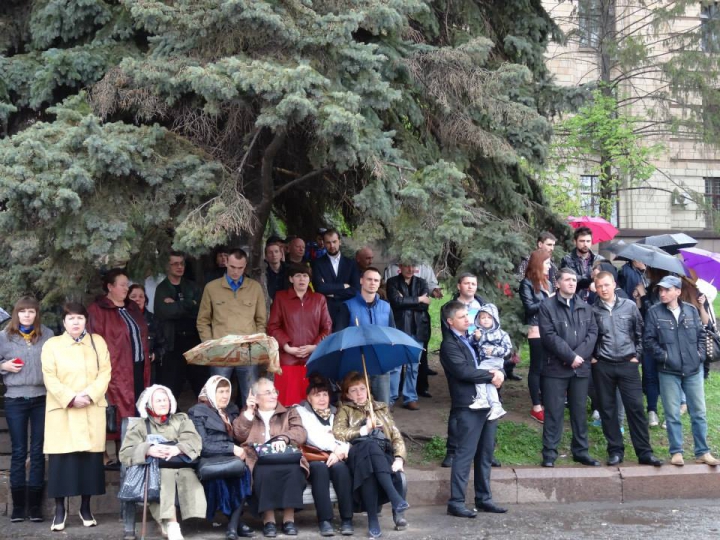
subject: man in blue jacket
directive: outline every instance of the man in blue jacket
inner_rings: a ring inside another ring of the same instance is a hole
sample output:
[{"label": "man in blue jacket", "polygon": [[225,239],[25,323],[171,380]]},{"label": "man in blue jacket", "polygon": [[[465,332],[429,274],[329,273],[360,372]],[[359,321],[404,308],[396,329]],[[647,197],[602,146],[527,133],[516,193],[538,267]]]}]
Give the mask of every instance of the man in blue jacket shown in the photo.
[{"label": "man in blue jacket", "polygon": [[657,284],[660,302],[649,309],[646,316],[644,340],[645,347],[655,360],[658,372],[661,398],[664,407],[672,465],[684,466],[682,425],[680,419],[681,393],[685,393],[687,406],[693,435],[695,462],[715,466],[720,463],[709,451],[707,440],[707,427],[703,372],[703,364],[706,354],[706,333],[696,308],[690,304],[679,300],[681,292],[681,279],[675,276],[666,276]]}]

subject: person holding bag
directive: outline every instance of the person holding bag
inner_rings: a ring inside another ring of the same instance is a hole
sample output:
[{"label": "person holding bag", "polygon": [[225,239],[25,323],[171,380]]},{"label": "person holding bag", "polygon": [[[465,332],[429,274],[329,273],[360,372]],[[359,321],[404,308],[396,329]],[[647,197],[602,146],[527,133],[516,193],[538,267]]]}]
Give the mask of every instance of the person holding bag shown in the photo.
[{"label": "person holding bag", "polygon": [[368,516],[368,531],[371,538],[377,538],[382,535],[378,517],[378,507],[388,501],[392,503],[393,519],[397,530],[404,530],[409,525],[403,513],[410,507],[403,497],[397,473],[403,471],[406,451],[403,439],[391,416],[385,403],[371,400],[365,379],[359,372],[350,372],[344,378],[341,385],[343,405],[339,408],[333,426],[333,433],[337,440],[351,443],[348,455],[347,462],[353,478],[353,491],[355,499],[362,504]]},{"label": "person holding bag", "polygon": [[350,448],[349,443],[338,441],[332,432],[336,409],[330,405],[331,384],[324,376],[312,374],[306,392],[307,399],[295,407],[307,432],[307,444],[302,447],[303,453],[309,462],[310,472],[310,480],[321,536],[333,536],[332,518],[333,512],[329,491],[331,479],[338,499],[338,506],[341,519],[340,534],[345,535],[354,535],[353,520],[352,477],[345,461]]},{"label": "person holding bag", "polygon": [[163,533],[170,540],[183,540],[177,512],[176,500],[184,520],[205,517],[207,506],[204,491],[192,466],[201,453],[202,441],[193,423],[186,414],[176,412],[177,404],[174,396],[169,388],[159,385],[153,385],[143,391],[136,405],[143,421],[136,422],[128,428],[119,455],[122,464],[129,467],[146,463],[149,457],[158,459],[160,468],[160,501],[149,503],[151,514],[160,525]]},{"label": "person holding bag", "polygon": [[241,521],[244,502],[251,493],[251,482],[249,472],[245,465],[246,450],[234,443],[232,423],[239,415],[239,408],[230,401],[232,389],[230,381],[222,375],[212,375],[201,390],[198,400],[200,402],[189,410],[188,414],[202,440],[202,452],[197,471],[203,486],[208,504],[206,517],[210,522],[218,510],[230,517],[225,538],[232,540],[242,537],[254,537],[254,530]]},{"label": "person holding bag", "polygon": [[261,377],[252,387],[246,402],[246,407],[233,423],[234,438],[245,450],[245,460],[252,473],[253,481],[253,505],[262,516],[264,537],[277,537],[274,509],[283,509],[283,521],[282,530],[284,534],[295,536],[299,533],[294,522],[294,512],[303,508],[303,495],[309,470],[308,461],[296,450],[306,442],[307,434],[296,408],[287,409],[278,402],[278,393],[272,381]]},{"label": "person holding bag", "polygon": [[[41,352],[44,345],[53,335],[53,331],[41,324],[40,304],[34,297],[24,296],[17,301],[12,312],[10,324],[0,334],[0,370],[6,390],[5,399],[5,411],[11,443],[10,487],[13,503],[11,522],[20,522],[28,518],[34,522],[42,522],[42,496],[45,472],[45,460],[43,449],[46,401],[46,391],[43,381],[41,359]],[[25,470],[28,452],[30,459],[29,473]],[[26,511],[26,495],[29,505],[29,515]]]},{"label": "person holding bag", "polygon": [[110,357],[106,343],[101,336],[88,334],[85,328],[89,313],[81,303],[69,303],[64,306],[62,321],[66,332],[60,336],[49,339],[44,345],[41,353],[43,378],[47,390],[44,443],[44,453],[48,455],[48,496],[55,499],[56,507],[51,531],[64,531],[67,517],[66,497],[81,496],[79,515],[85,527],[98,525],[90,510],[90,496],[105,494],[105,480],[103,462],[103,452],[105,447],[106,413],[107,402],[105,396],[111,377]]}]

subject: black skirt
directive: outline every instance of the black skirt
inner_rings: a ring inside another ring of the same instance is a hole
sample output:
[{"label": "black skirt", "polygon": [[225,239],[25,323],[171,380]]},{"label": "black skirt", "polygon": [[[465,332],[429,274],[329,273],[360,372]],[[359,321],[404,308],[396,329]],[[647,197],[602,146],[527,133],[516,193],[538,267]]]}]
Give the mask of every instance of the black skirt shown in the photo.
[{"label": "black skirt", "polygon": [[105,480],[103,458],[103,452],[76,452],[61,454],[49,454],[47,496],[51,498],[78,496],[84,495],[89,496],[105,494]]},{"label": "black skirt", "polygon": [[291,508],[298,510],[303,510],[303,492],[306,486],[305,471],[297,464],[280,464],[266,465],[256,464],[253,473],[253,511],[258,514],[269,510]]},{"label": "black skirt", "polygon": [[[358,511],[364,511],[360,489],[365,482],[378,474],[389,474],[398,493],[402,493],[402,481],[400,475],[393,473],[392,466],[394,456],[383,451],[374,440],[368,438],[351,445],[347,460],[347,464],[353,479],[353,498]],[[390,501],[383,489],[378,489],[378,504],[382,505]]]}]

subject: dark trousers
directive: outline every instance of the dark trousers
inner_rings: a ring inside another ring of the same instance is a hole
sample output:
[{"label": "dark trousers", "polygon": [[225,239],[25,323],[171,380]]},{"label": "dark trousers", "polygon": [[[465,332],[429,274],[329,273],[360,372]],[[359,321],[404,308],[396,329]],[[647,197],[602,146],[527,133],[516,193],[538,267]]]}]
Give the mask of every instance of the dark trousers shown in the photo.
[{"label": "dark trousers", "polygon": [[429,391],[428,364],[428,350],[429,340],[423,343],[423,351],[420,358],[416,387],[418,393]]},{"label": "dark trousers", "polygon": [[657,412],[657,406],[660,393],[659,385],[659,381],[655,359],[650,354],[644,353],[642,360],[642,389],[646,396],[647,400],[647,410],[648,412],[652,411]]},{"label": "dark trousers", "polygon": [[333,510],[329,492],[329,488],[331,480],[338,499],[338,508],[341,519],[352,519],[353,513],[353,499],[352,488],[353,484],[349,470],[345,462],[341,461],[330,467],[320,461],[309,462],[310,468],[310,482],[318,521],[333,521]]},{"label": "dark trousers", "polygon": [[451,495],[447,506],[458,508],[465,505],[465,496],[471,465],[474,465],[474,475],[475,505],[492,502],[492,496],[490,486],[491,463],[493,458],[497,425],[497,421],[487,421],[487,410],[472,410],[468,408],[458,408],[455,415],[457,420],[457,431],[460,435],[457,440],[457,446],[451,469]]},{"label": "dark trousers", "polygon": [[174,345],[174,350],[166,352],[163,357],[161,366],[158,371],[158,376],[159,384],[169,387],[177,399],[182,392],[186,379],[189,383],[196,398],[209,377],[209,369],[205,366],[200,366],[188,365],[183,355],[183,353],[196,346],[199,342],[198,338],[192,334],[188,336],[176,334]]},{"label": "dark trousers", "polygon": [[457,416],[457,409],[453,408],[450,411],[448,421],[448,434],[446,444],[446,455],[454,455],[456,452],[458,444],[457,437],[458,439]]},{"label": "dark trousers", "polygon": [[[31,487],[43,487],[45,472],[45,459],[43,451],[46,399],[45,395],[31,398],[5,398],[5,414],[11,441],[11,451],[10,484],[12,488]],[[30,465],[29,477],[26,482],[26,461],[29,447]],[[30,428],[28,446],[28,423]]]},{"label": "dark trousers", "polygon": [[545,413],[545,420],[543,426],[543,459],[554,461],[558,456],[557,448],[562,436],[566,395],[569,409],[572,434],[571,452],[574,457],[587,456],[589,447],[588,438],[588,425],[586,411],[589,377],[576,377],[562,378],[543,376],[541,383]]},{"label": "dark trousers", "polygon": [[545,357],[545,353],[540,338],[533,338],[528,340],[530,356],[530,363],[528,377],[528,388],[533,406],[542,405],[541,394],[541,377],[542,367]]},{"label": "dark trousers", "polygon": [[608,455],[624,455],[624,448],[623,439],[620,429],[616,389],[619,389],[629,427],[631,439],[637,456],[641,458],[647,457],[653,453],[650,443],[647,418],[644,409],[641,378],[639,371],[639,363],[632,363],[628,361],[618,362],[607,362],[601,360],[592,365],[592,369],[603,432],[607,442],[607,449]]}]

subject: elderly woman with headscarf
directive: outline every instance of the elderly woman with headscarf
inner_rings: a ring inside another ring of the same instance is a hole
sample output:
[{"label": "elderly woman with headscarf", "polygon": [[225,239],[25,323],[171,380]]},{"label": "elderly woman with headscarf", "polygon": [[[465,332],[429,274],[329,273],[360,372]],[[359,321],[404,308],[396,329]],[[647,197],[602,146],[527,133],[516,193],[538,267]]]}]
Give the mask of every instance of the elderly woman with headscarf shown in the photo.
[{"label": "elderly woman with headscarf", "polygon": [[276,453],[283,453],[289,444],[298,447],[306,442],[307,435],[296,409],[292,408],[288,409],[278,402],[278,393],[272,381],[266,378],[261,378],[253,385],[246,401],[246,407],[233,423],[234,439],[241,444],[246,454],[246,463],[252,472],[253,482],[253,505],[262,517],[264,537],[277,537],[277,529],[274,513],[275,509],[283,509],[283,521],[282,530],[285,535],[297,536],[298,532],[294,520],[295,511],[303,509],[303,494],[309,469],[308,463],[303,456],[298,463],[263,463],[259,461],[255,445],[270,444]]},{"label": "elderly woman with headscarf", "polygon": [[[161,474],[160,497],[159,503],[149,503],[149,507],[154,518],[159,522],[164,534],[166,533],[169,540],[183,540],[177,515],[176,500],[183,518],[205,518],[207,505],[203,489],[194,470],[188,466],[183,467],[183,462],[188,464],[199,457],[202,447],[202,441],[192,422],[186,414],[177,412],[177,403],[169,388],[159,385],[153,385],[145,390],[140,396],[136,405],[142,419],[129,426],[120,451],[120,462],[127,466],[145,464],[148,458],[155,458],[159,460]],[[165,466],[172,462],[172,467]]]},{"label": "elderly woman with headscarf", "polygon": [[[187,412],[202,440],[202,458],[210,458],[220,456],[233,456],[244,462],[246,451],[234,443],[232,423],[239,415],[239,408],[230,401],[232,389],[230,381],[222,375],[212,375],[202,389],[198,399],[199,403]],[[240,537],[253,537],[255,532],[248,526],[240,521],[245,500],[251,494],[251,483],[248,469],[246,469],[246,475],[203,481],[207,502],[207,519],[211,521],[218,510],[230,517],[226,534],[227,539],[234,540]]]},{"label": "elderly woman with headscarf", "polygon": [[318,521],[320,536],[334,536],[332,524],[333,511],[329,490],[331,480],[337,496],[341,523],[340,534],[345,535],[354,535],[353,519],[352,479],[345,460],[348,454],[350,446],[347,442],[338,441],[332,432],[336,409],[329,403],[332,390],[329,380],[319,374],[314,374],[309,377],[309,384],[306,391],[306,400],[295,407],[307,432],[307,444],[303,447],[310,464],[310,480]]}]

